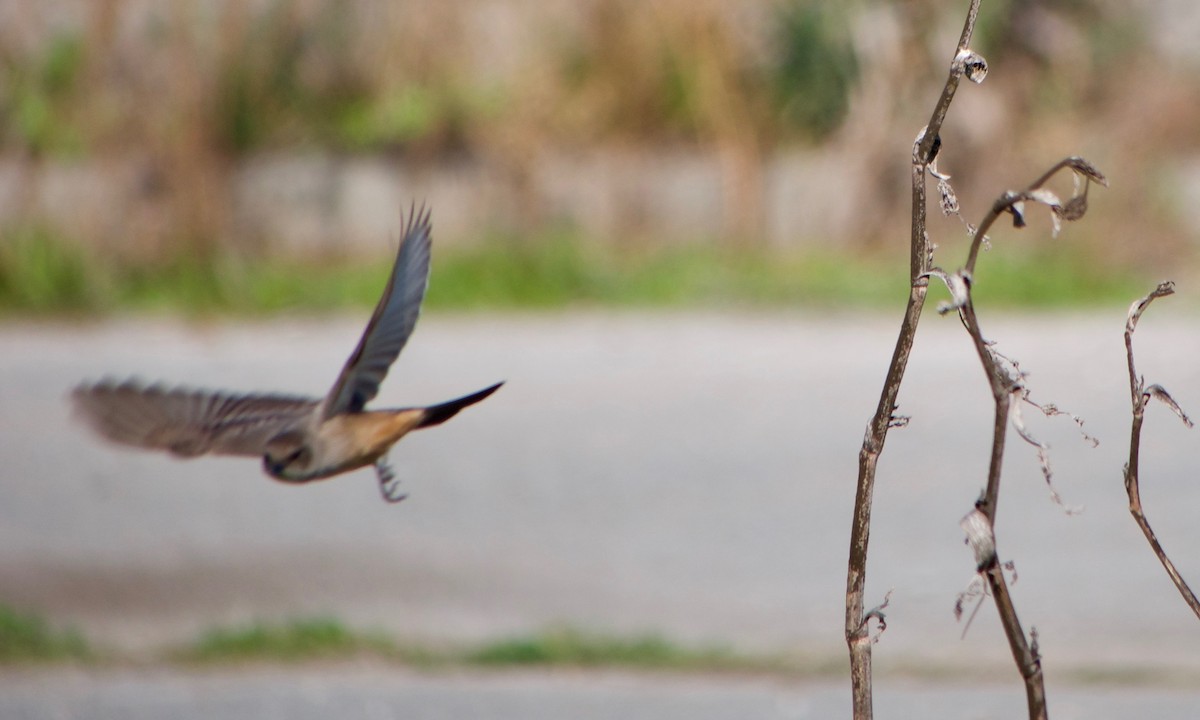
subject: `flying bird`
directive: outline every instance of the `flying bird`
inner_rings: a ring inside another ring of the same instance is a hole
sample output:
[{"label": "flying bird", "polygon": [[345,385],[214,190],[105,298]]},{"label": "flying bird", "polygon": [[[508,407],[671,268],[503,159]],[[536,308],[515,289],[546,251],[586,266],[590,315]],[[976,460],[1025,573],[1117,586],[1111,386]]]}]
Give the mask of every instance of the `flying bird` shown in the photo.
[{"label": "flying bird", "polygon": [[76,413],[101,436],[113,442],[145,449],[165,450],[178,457],[189,458],[207,454],[261,457],[265,473],[286,483],[307,483],[373,464],[384,500],[395,503],[405,498],[386,457],[392,446],[409,432],[445,422],[466,407],[482,401],[503,385],[503,381],[463,397],[432,406],[374,410],[366,409],[415,327],[429,278],[431,230],[429,210],[411,211],[390,278],[359,342],[325,398],[276,394],[240,393],[143,384],[136,380],[84,383],[75,388],[71,396]]}]

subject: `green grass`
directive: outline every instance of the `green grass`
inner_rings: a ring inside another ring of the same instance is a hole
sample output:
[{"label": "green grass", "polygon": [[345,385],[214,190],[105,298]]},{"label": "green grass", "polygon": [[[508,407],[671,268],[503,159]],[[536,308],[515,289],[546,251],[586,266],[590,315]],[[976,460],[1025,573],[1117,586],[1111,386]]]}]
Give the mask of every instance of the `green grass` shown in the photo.
[{"label": "green grass", "polygon": [[742,670],[783,670],[783,664],[767,658],[749,658],[720,647],[691,648],[673,643],[658,635],[646,635],[627,638],[585,633],[569,628],[559,628],[531,636],[498,641],[466,653],[461,657],[466,664],[488,666],[542,666],[609,667],[703,671]]},{"label": "green grass", "polygon": [[825,253],[792,255],[704,246],[631,251],[627,253],[585,244],[569,236],[549,236],[527,244],[492,242],[473,249],[444,254],[435,266],[429,292],[429,306],[462,309],[515,308],[559,308],[584,305],[607,307],[681,307],[830,305],[881,306],[906,296],[903,261],[891,268],[872,260],[854,260]]},{"label": "green grass", "polygon": [[[288,664],[370,658],[421,668],[450,667],[474,667],[496,669],[519,667],[576,667],[698,672],[745,672],[783,674],[823,670],[815,666],[807,668],[778,657],[741,655],[722,647],[688,647],[656,635],[625,637],[583,632],[569,628],[558,628],[528,636],[503,639],[472,646],[437,646],[399,642],[382,633],[355,631],[333,618],[313,618],[273,623],[259,622],[204,631],[194,642],[166,650],[144,660],[194,665],[241,663]],[[55,632],[37,615],[21,614],[0,604],[0,664],[81,660],[101,663],[122,661],[121,657],[91,650],[82,636],[74,632]]]},{"label": "green grass", "polygon": [[978,307],[994,306],[1014,308],[1080,307],[1096,305],[1127,305],[1148,292],[1161,279],[1124,267],[1116,267],[1090,255],[1090,251],[1084,245],[1063,243],[1039,247],[995,248],[980,256],[975,273],[973,295]]},{"label": "green grass", "polygon": [[[907,295],[907,259],[902,253],[854,255],[825,250],[791,253],[698,244],[682,247],[617,249],[585,242],[573,234],[559,232],[521,239],[493,234],[474,247],[437,249],[427,301],[429,309],[476,310],[554,310],[573,307],[673,308],[760,308],[799,307],[880,309],[901,307]],[[390,251],[371,261],[340,259],[244,258],[181,254],[159,262],[119,265],[36,226],[0,233],[0,313],[36,315],[93,315],[130,310],[198,315],[249,315],[286,311],[321,312],[373,306],[392,268]],[[979,307],[1024,308],[1076,307],[1101,304],[1124,305],[1143,294],[1151,283],[1132,269],[1097,261],[1084,244],[1058,243],[997,248],[982,256],[976,273],[975,298]],[[946,298],[945,290],[934,282],[930,300]],[[937,259],[952,270],[952,258],[945,252]]]},{"label": "green grass", "polygon": [[361,656],[382,656],[420,665],[430,659],[424,650],[401,647],[384,635],[352,631],[336,620],[328,618],[314,618],[276,624],[256,623],[239,627],[209,630],[193,643],[171,653],[173,660],[192,663],[212,663],[257,661],[295,663],[319,660],[343,659]]},{"label": "green grass", "polygon": [[[182,666],[283,665],[369,660],[424,670],[476,668],[482,670],[574,668],[661,672],[738,674],[789,678],[836,678],[845,675],[844,656],[816,657],[763,653],[743,654],[723,646],[684,645],[657,634],[622,636],[563,627],[471,645],[425,644],[399,641],[383,633],[357,631],[330,617],[254,623],[208,630],[189,643],[133,659],[106,651],[91,650],[81,634],[71,631],[54,631],[42,618],[0,605],[0,666],[85,661],[95,666],[133,662]],[[1191,687],[1196,679],[1168,668],[1080,666],[1059,668],[1065,681],[1084,686],[1134,686]],[[985,681],[995,676],[994,667],[968,668],[899,658],[888,664],[887,676],[928,681]]]},{"label": "green grass", "polygon": [[13,229],[0,235],[0,307],[11,312],[65,312],[83,309],[99,309],[105,301],[105,292],[100,286],[103,276],[82,249],[60,238],[44,227],[28,226]]},{"label": "green grass", "polygon": [[83,660],[91,659],[93,655],[86,642],[79,633],[69,630],[55,630],[42,618],[34,614],[22,613],[0,604],[0,664],[7,664],[54,661]]},{"label": "green grass", "polygon": [[168,653],[173,661],[189,663],[265,662],[290,663],[372,657],[420,667],[452,666],[497,668],[537,666],[552,667],[625,668],[694,671],[739,671],[782,672],[789,666],[773,658],[749,658],[722,648],[688,648],[654,635],[628,638],[586,633],[563,627],[530,636],[504,639],[472,647],[432,647],[410,643],[400,643],[382,634],[357,632],[332,619],[324,618],[272,624],[256,623],[239,627],[209,630],[193,643]]}]

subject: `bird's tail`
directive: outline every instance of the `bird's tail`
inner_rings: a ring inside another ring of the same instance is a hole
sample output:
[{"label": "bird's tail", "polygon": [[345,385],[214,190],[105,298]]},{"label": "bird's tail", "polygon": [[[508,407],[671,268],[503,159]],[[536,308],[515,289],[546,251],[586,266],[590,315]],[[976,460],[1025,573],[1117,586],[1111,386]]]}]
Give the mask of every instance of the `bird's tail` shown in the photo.
[{"label": "bird's tail", "polygon": [[479,402],[491,395],[504,383],[500,382],[475,393],[463,397],[425,408],[422,419],[415,429],[423,428],[441,424],[455,415],[464,408]]}]

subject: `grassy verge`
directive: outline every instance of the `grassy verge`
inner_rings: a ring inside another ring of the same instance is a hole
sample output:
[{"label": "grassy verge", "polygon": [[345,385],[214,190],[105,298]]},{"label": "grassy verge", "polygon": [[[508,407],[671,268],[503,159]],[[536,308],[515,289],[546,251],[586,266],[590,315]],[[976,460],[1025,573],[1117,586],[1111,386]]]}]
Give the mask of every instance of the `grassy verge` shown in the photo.
[{"label": "grassy verge", "polygon": [[[332,618],[312,618],[273,623],[257,623],[207,630],[192,642],[153,654],[144,661],[185,665],[270,664],[298,664],[367,658],[419,668],[481,668],[490,669],[542,667],[615,668],[642,670],[694,672],[734,672],[780,674],[807,674],[824,670],[775,656],[738,654],[724,647],[690,647],[653,635],[624,637],[584,632],[569,628],[558,628],[527,636],[508,638],[472,645],[433,645],[399,641],[383,633],[354,630]],[[81,635],[72,631],[55,631],[42,618],[0,606],[0,666],[87,660],[93,664],[120,663],[127,659],[105,650],[93,650]]]},{"label": "grassy verge", "polygon": [[[575,668],[580,669],[774,676],[792,679],[842,678],[845,660],[839,655],[822,659],[778,654],[744,654],[722,646],[688,646],[657,635],[616,636],[560,627],[529,635],[469,645],[434,645],[399,641],[383,633],[354,630],[329,617],[270,623],[255,623],[206,631],[192,642],[140,658],[137,663],[168,664],[183,667],[223,667],[250,664],[264,666],[301,666],[305,664],[369,660],[424,670],[475,668],[482,670]],[[95,667],[127,665],[130,659],[108,651],[92,649],[79,633],[55,631],[40,617],[16,612],[0,604],[0,667],[84,661]],[[1059,668],[1060,679],[1080,686],[1115,686],[1193,687],[1196,679],[1185,672],[1162,667],[1104,667],[1087,665]],[[937,662],[896,659],[885,673],[890,677],[933,682],[994,682],[997,670],[991,666],[952,666]]]},{"label": "grassy verge", "polygon": [[618,668],[646,670],[723,672],[781,672],[798,669],[780,658],[743,656],[721,647],[690,648],[653,635],[622,637],[587,633],[568,628],[559,628],[528,636],[502,639],[473,646],[434,646],[396,641],[382,634],[354,632],[331,618],[275,624],[259,624],[209,631],[191,644],[168,653],[170,661],[206,664],[237,662],[289,663],[369,657],[421,668],[448,667],[478,667],[482,668],[543,667]]},{"label": "grassy verge", "polygon": [[[906,294],[907,259],[901,254],[852,255],[833,251],[790,253],[699,245],[622,252],[559,233],[523,240],[496,236],[472,248],[448,248],[436,254],[427,302],[429,309],[478,310],[552,310],[573,307],[713,308],[834,307],[869,309],[900,307]],[[117,266],[40,228],[26,228],[0,236],[0,313],[36,315],[93,315],[122,311],[163,311],[191,315],[245,315],[285,311],[326,312],[374,305],[390,271],[390,256],[369,263],[352,260],[240,259],[224,256],[191,259],[186,254],[155,264]],[[1075,307],[1102,304],[1124,305],[1142,294],[1149,280],[1132,270],[1095,261],[1082,244],[1059,243],[999,249],[982,258],[976,280],[976,300],[980,305],[1011,308]],[[934,282],[931,299],[944,298],[944,290]]]},{"label": "grassy verge", "polygon": [[19,663],[34,663],[75,660],[91,660],[95,655],[81,635],[73,630],[55,630],[42,618],[34,614],[25,613],[0,605],[0,664]]},{"label": "grassy verge", "polygon": [[415,665],[429,665],[440,659],[424,648],[401,645],[383,634],[356,632],[331,618],[315,618],[275,624],[257,623],[239,627],[213,629],[205,632],[192,644],[168,652],[168,659],[186,663],[269,662],[295,663],[366,656],[382,657]]},{"label": "grassy verge", "polygon": [[[207,630],[191,642],[152,654],[146,661],[191,665],[209,665],[237,663],[289,664],[371,658],[417,667],[472,667],[549,666],[622,667],[691,670],[770,669],[772,664],[760,659],[745,658],[717,648],[689,649],[656,636],[621,638],[560,629],[526,637],[512,638],[470,646],[436,646],[398,641],[383,633],[354,630],[333,618],[309,618],[275,623],[260,622]],[[42,617],[0,605],[0,666],[87,660],[95,664],[120,663],[127,659],[110,651],[93,649],[79,632],[53,629]]]},{"label": "grassy verge", "polygon": [[469,664],[492,667],[529,666],[613,667],[699,671],[771,671],[780,672],[790,669],[782,659],[767,657],[751,657],[738,654],[725,647],[688,647],[679,645],[657,635],[646,635],[634,637],[615,637],[589,634],[568,628],[559,628],[528,637],[500,640],[463,653],[462,659]]}]

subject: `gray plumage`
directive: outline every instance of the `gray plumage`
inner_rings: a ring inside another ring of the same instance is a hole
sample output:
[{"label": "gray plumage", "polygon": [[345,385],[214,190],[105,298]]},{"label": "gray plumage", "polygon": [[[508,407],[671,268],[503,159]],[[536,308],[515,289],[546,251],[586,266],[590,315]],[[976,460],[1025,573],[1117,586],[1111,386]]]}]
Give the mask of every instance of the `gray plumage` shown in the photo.
[{"label": "gray plumage", "polygon": [[300,429],[308,422],[320,401],[299,396],[238,394],[183,388],[168,389],[160,385],[145,386],[135,380],[120,382],[107,381],[76,387],[72,396],[77,411],[100,435],[113,442],[148,449],[162,449],[182,457],[194,457],[208,453],[247,456],[261,456],[268,442],[275,436]]},{"label": "gray plumage", "polygon": [[431,249],[430,212],[425,209],[410,213],[409,220],[391,277],[358,345],[351,355],[326,399],[322,414],[325,419],[342,412],[358,412],[377,395],[380,385],[414,330],[427,286],[430,269]]}]

